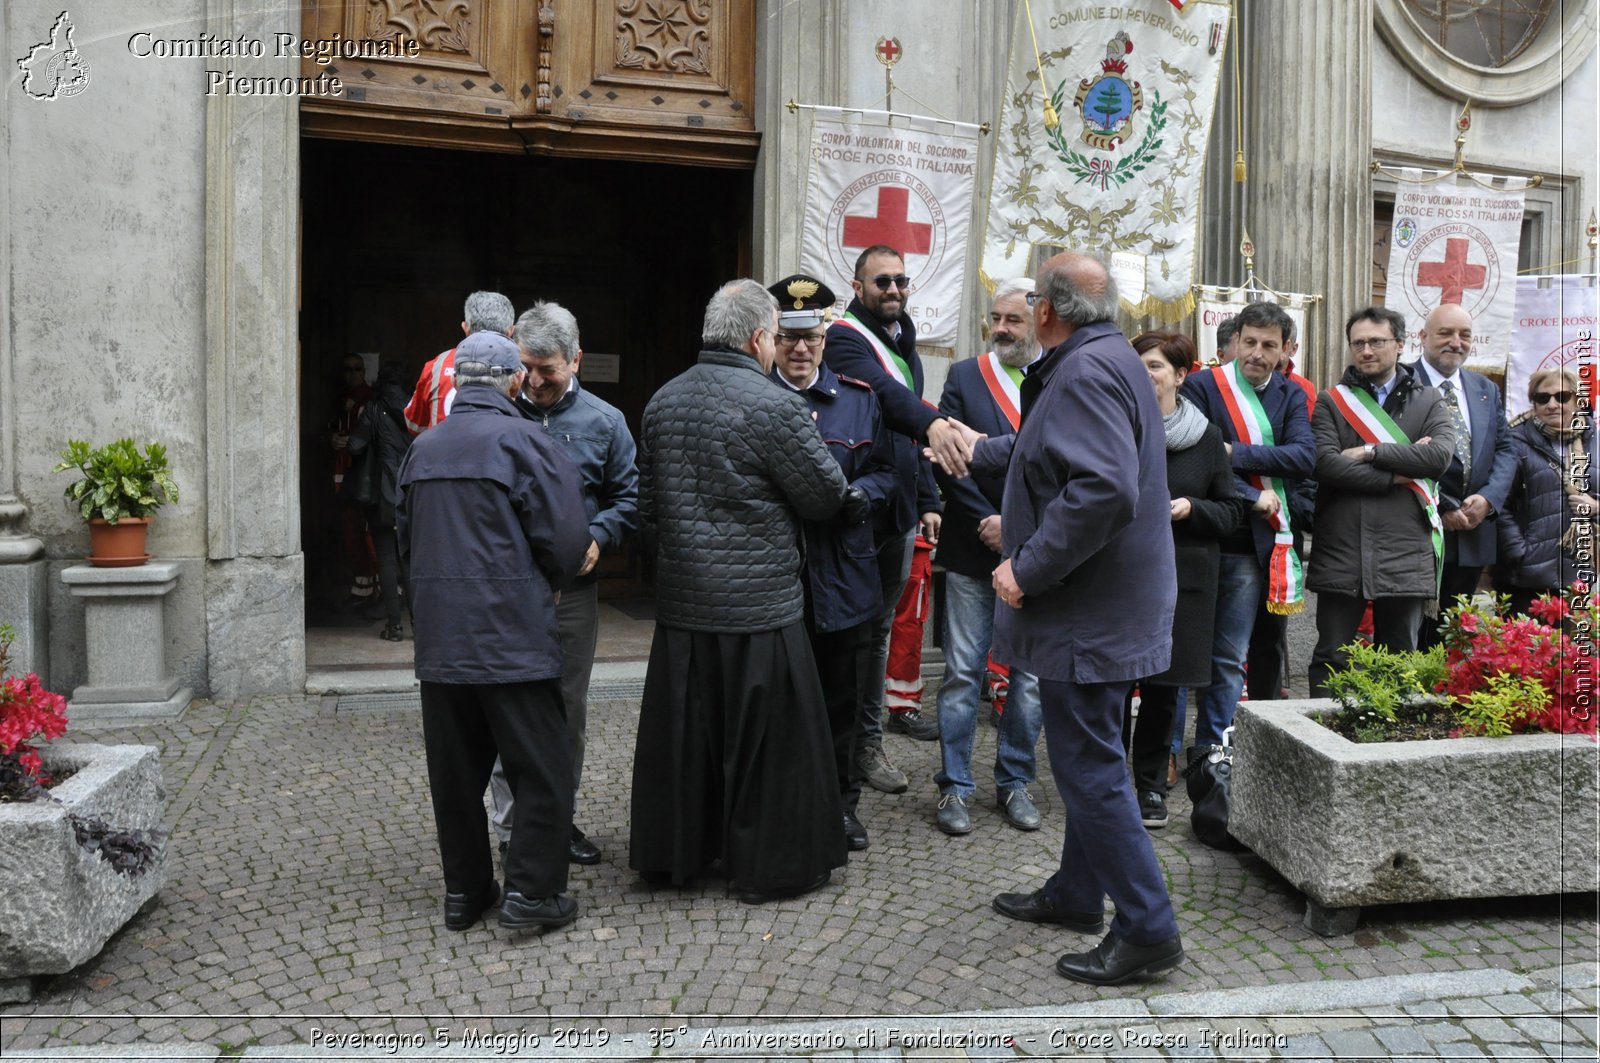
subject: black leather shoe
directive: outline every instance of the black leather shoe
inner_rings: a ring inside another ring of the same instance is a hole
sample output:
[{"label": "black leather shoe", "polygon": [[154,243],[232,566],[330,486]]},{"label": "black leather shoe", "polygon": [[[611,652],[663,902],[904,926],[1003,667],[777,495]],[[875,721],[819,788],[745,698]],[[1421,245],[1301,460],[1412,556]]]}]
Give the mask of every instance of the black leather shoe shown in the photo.
[{"label": "black leather shoe", "polygon": [[583,832],[574,826],[569,843],[569,862],[577,864],[590,865],[599,863],[602,858],[601,852],[595,844],[589,840]]},{"label": "black leather shoe", "polygon": [[444,924],[447,929],[461,931],[468,929],[477,923],[483,913],[494,906],[500,897],[499,883],[492,882],[483,890],[473,894],[447,892],[444,909]]},{"label": "black leather shoe", "polygon": [[1029,922],[1061,925],[1080,933],[1099,933],[1104,929],[1103,914],[1071,912],[1059,908],[1042,888],[1029,893],[1003,893],[996,896],[992,903],[996,911],[1010,918]]},{"label": "black leather shoe", "polygon": [[1057,973],[1071,980],[1101,986],[1119,985],[1134,979],[1154,977],[1175,969],[1183,959],[1184,952],[1178,935],[1152,945],[1133,945],[1109,932],[1099,945],[1090,952],[1063,955],[1056,964]]},{"label": "black leather shoe", "polygon": [[819,877],[807,884],[799,886],[761,889],[739,888],[737,894],[738,900],[746,904],[756,905],[799,896],[817,889],[827,884],[831,878],[831,871],[824,871]]},{"label": "black leather shoe", "polygon": [[853,811],[845,810],[843,814],[843,824],[845,840],[849,851],[860,851],[868,849],[870,844],[868,833],[863,825]]},{"label": "black leather shoe", "polygon": [[553,928],[567,925],[575,921],[579,913],[578,903],[567,896],[558,894],[549,897],[530,899],[515,891],[507,891],[499,915],[499,924],[505,929],[518,930],[538,927]]}]

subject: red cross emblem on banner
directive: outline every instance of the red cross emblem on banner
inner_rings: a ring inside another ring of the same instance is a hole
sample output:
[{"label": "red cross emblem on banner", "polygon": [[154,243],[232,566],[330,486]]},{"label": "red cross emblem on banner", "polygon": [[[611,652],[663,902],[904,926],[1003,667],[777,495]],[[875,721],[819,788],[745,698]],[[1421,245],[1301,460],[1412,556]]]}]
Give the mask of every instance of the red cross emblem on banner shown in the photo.
[{"label": "red cross emblem on banner", "polygon": [[862,248],[882,244],[894,247],[907,254],[928,254],[932,246],[933,224],[910,221],[908,214],[910,190],[904,187],[883,186],[878,189],[878,211],[876,216],[846,216],[843,223],[842,242],[845,247]]},{"label": "red cross emblem on banner", "polygon": [[883,65],[891,67],[897,63],[902,53],[901,45],[897,38],[884,37],[878,39],[875,49],[876,56]]},{"label": "red cross emblem on banner", "polygon": [[1441,288],[1440,303],[1462,304],[1464,291],[1484,288],[1487,275],[1487,266],[1470,264],[1467,257],[1470,241],[1465,238],[1452,237],[1446,240],[1445,258],[1441,261],[1419,263],[1416,276],[1418,285]]}]

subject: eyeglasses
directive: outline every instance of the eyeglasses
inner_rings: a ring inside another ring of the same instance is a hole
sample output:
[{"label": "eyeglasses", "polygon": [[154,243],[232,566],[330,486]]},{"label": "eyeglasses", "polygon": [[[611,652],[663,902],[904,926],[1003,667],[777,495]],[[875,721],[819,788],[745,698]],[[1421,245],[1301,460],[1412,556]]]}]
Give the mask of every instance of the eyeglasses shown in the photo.
[{"label": "eyeglasses", "polygon": [[364,373],[366,368],[362,365],[347,365],[343,367],[343,372],[348,373]]},{"label": "eyeglasses", "polygon": [[1027,305],[1030,309],[1034,307],[1038,301],[1042,296],[1041,292],[1031,291],[1024,294]]},{"label": "eyeglasses", "polygon": [[910,293],[912,282],[910,277],[904,274],[892,275],[883,274],[871,278],[871,282],[875,285],[880,292],[887,292],[892,285],[903,292]]},{"label": "eyeglasses", "polygon": [[1349,341],[1349,349],[1354,352],[1358,352],[1369,349],[1376,351],[1380,350],[1397,341],[1392,337],[1386,338],[1377,338],[1365,340],[1355,340]]},{"label": "eyeglasses", "polygon": [[1543,405],[1553,400],[1558,403],[1563,405],[1573,400],[1575,393],[1571,390],[1563,390],[1554,393],[1540,392],[1535,392],[1531,397],[1533,405],[1538,406]]},{"label": "eyeglasses", "polygon": [[825,340],[825,334],[811,334],[780,331],[774,334],[777,344],[786,347],[793,347],[805,342],[814,349],[822,346]]}]

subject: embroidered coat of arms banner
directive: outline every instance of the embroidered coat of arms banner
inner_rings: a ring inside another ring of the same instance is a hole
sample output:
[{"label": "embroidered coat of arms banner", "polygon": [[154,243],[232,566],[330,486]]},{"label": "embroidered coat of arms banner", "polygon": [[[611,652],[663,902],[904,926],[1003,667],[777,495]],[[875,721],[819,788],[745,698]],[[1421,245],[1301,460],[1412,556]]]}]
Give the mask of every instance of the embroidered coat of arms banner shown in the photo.
[{"label": "embroidered coat of arms banner", "polygon": [[889,116],[881,112],[846,111],[820,106],[815,108],[808,189],[801,245],[800,270],[825,281],[842,296],[834,311],[840,314],[849,303],[855,260],[866,247],[885,244],[899,249],[915,288],[906,309],[915,321],[919,344],[954,347],[960,335],[960,312],[964,278],[968,275],[969,232],[978,160],[977,127],[933,118]]},{"label": "embroidered coat of arms banner", "polygon": [[1466,364],[1471,369],[1498,373],[1504,371],[1510,346],[1526,181],[1521,177],[1458,181],[1454,173],[1434,181],[1416,183],[1423,175],[1418,169],[1403,169],[1394,207],[1385,303],[1405,316],[1408,326],[1402,359],[1410,363],[1422,355],[1419,333],[1428,314],[1442,303],[1459,303],[1473,317],[1473,346]]},{"label": "embroidered coat of arms banner", "polygon": [[1174,320],[1193,310],[1192,284],[1203,192],[1203,169],[1227,37],[1229,7],[1224,2],[1193,2],[1180,9],[1168,0],[1134,0],[1112,5],[1071,0],[1034,0],[1032,7],[1039,62],[1059,124],[1048,129],[1026,5],[1018,5],[1007,82],[995,143],[995,165],[981,267],[986,285],[1028,274],[1034,265],[1033,249],[1099,249],[1143,257],[1143,289],[1118,278],[1124,304],[1130,312]]}]

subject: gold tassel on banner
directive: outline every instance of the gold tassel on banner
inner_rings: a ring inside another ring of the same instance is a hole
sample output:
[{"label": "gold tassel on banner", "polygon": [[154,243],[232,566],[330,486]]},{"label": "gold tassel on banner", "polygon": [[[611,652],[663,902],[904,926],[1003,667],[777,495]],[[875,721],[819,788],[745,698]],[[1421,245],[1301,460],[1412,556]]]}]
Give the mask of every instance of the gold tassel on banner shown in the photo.
[{"label": "gold tassel on banner", "polygon": [[1035,54],[1036,70],[1043,97],[1043,118],[1046,128],[1053,131],[1059,127],[1060,119],[1053,105],[1051,93],[1042,68],[1042,61],[1039,51],[1036,33],[1034,26],[1030,0],[1024,0],[1026,15]]}]

